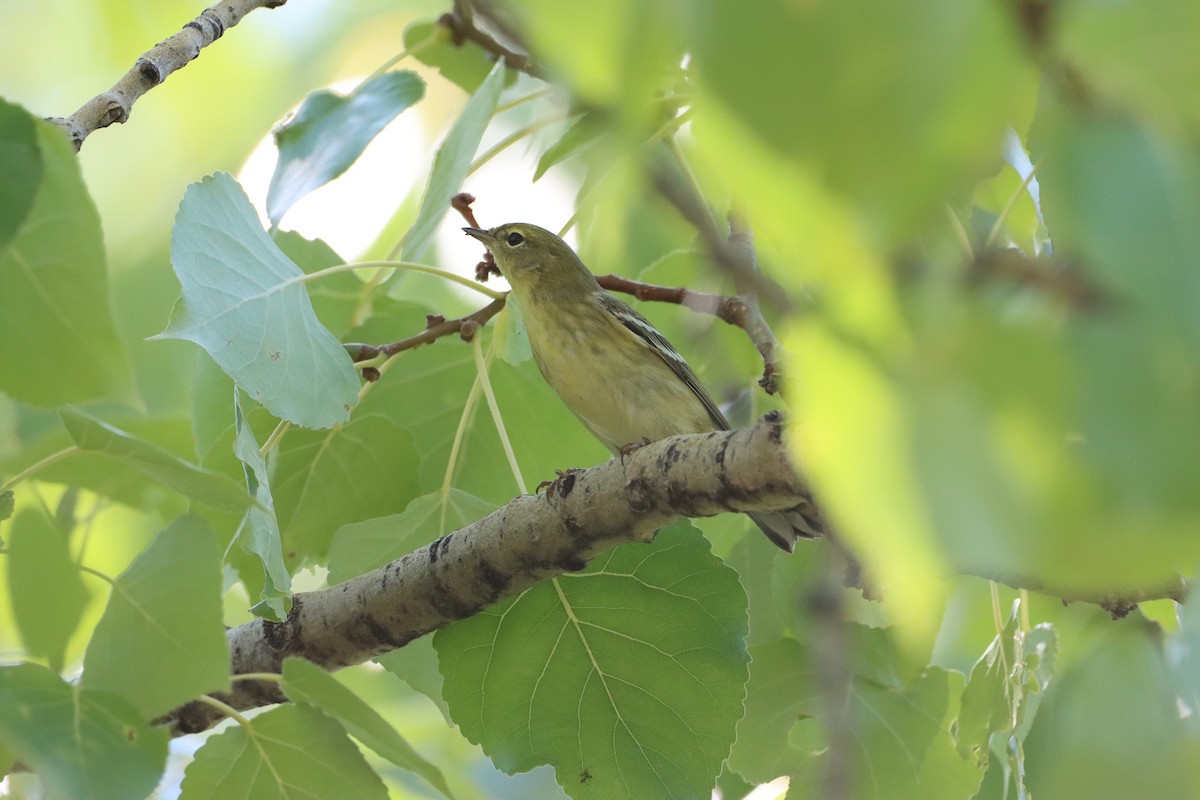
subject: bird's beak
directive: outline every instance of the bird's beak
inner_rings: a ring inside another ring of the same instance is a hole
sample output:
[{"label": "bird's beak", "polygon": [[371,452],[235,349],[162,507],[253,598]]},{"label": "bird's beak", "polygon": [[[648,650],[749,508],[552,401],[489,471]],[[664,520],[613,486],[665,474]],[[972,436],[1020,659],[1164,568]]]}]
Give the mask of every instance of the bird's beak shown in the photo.
[{"label": "bird's beak", "polygon": [[495,238],[491,232],[487,230],[470,227],[463,227],[462,230],[467,234],[480,241],[486,245],[495,240]]}]

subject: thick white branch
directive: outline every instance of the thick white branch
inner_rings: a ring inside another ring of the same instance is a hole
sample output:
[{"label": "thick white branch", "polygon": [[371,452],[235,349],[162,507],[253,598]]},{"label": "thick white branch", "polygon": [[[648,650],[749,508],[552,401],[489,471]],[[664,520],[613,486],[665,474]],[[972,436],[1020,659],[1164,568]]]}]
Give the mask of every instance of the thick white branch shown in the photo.
[{"label": "thick white branch", "polygon": [[[320,591],[296,594],[290,616],[283,624],[256,620],[229,631],[233,673],[278,672],[286,656],[301,656],[329,670],[360,663],[522,591],[541,580],[584,567],[590,558],[620,543],[650,540],[658,529],[680,518],[710,516],[726,511],[777,510],[793,507],[803,499],[804,485],[788,461],[780,424],[771,418],[750,429],[671,437],[596,467],[571,474],[552,495],[523,495],[485,518],[365,575]],[[231,693],[218,697],[238,710],[283,701],[277,686],[268,682],[238,681]],[[209,705],[191,702],[166,718],[176,735],[205,730],[223,717]]]}]

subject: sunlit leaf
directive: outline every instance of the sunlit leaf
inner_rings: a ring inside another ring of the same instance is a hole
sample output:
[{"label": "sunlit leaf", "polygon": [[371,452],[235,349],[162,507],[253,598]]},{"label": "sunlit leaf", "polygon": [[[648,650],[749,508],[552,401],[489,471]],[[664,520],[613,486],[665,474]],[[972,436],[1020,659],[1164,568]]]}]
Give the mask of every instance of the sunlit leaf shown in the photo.
[{"label": "sunlit leaf", "polygon": [[1150,7],[1135,3],[1111,3],[1100,0],[1080,0],[1063,5],[1062,16],[1056,22],[1059,52],[1078,70],[1093,89],[1116,99],[1131,109],[1145,112],[1173,125],[1178,119],[1193,126],[1200,124],[1200,53],[1193,45],[1200,37],[1200,6],[1186,1],[1170,0]]},{"label": "sunlit leaf", "polygon": [[[744,6],[712,0],[700,4],[695,63],[707,86],[748,125],[774,154],[765,158],[794,157],[814,166],[821,178],[868,213],[877,225],[903,236],[936,209],[946,196],[994,161],[1004,131],[1021,106],[1029,103],[1037,86],[1001,9],[987,0],[943,0],[911,7],[872,0],[803,4],[771,0]],[[796,91],[794,103],[782,99],[780,92]]]},{"label": "sunlit leaf", "polygon": [[183,289],[167,329],[154,338],[186,339],[204,347],[241,388],[276,415],[305,427],[324,428],[346,420],[357,401],[359,379],[342,345],[318,322],[304,288],[302,272],[281,252],[260,225],[250,203],[236,181],[226,173],[216,173],[187,188],[172,236],[172,263]]},{"label": "sunlit leaf", "polygon": [[704,540],[685,523],[661,531],[653,544],[625,545],[595,559],[584,571],[540,584],[516,598],[437,632],[435,642],[445,679],[444,692],[455,720],[469,739],[479,743],[501,769],[512,774],[543,764],[554,765],[559,783],[572,797],[614,797],[707,798],[733,739],[733,728],[740,715],[748,659],[745,650],[745,596],[734,573],[711,555]]},{"label": "sunlit leaf", "polygon": [[87,689],[108,690],[123,696],[149,720],[201,694],[229,688],[229,652],[222,620],[221,552],[208,525],[196,517],[182,517],[160,533],[115,581],[106,610],[97,625],[85,657],[82,684]]},{"label": "sunlit leaf", "polygon": [[302,197],[345,172],[377,134],[400,113],[420,100],[424,93],[425,83],[414,72],[398,71],[383,74],[359,84],[349,95],[341,95],[326,89],[315,91],[307,96],[295,113],[274,130],[275,143],[279,151],[279,159],[268,190],[267,200],[268,216],[276,226],[285,213]]}]

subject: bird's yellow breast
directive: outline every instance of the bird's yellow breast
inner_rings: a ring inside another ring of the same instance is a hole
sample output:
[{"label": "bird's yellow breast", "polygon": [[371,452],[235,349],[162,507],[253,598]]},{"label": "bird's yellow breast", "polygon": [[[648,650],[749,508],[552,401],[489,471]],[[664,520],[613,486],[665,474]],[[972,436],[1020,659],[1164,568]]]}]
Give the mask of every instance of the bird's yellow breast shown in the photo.
[{"label": "bird's yellow breast", "polygon": [[[543,310],[535,308],[523,314],[533,356],[547,382],[576,416],[611,450],[647,439],[654,441],[674,434],[708,432],[715,428],[699,398],[652,349],[610,315],[589,302],[572,307]],[[542,320],[560,318],[565,311],[573,325],[549,329]],[[525,306],[537,300],[523,298]]]}]

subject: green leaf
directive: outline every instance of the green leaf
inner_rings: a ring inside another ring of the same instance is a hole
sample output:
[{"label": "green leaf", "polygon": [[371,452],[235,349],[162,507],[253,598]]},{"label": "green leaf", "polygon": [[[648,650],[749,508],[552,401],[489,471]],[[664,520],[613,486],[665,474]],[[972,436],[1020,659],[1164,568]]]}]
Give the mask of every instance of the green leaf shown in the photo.
[{"label": "green leaf", "polygon": [[[341,272],[325,276],[309,285],[309,295],[315,312],[320,322],[337,337],[343,338],[351,328],[365,284],[351,272]],[[308,239],[296,232],[274,230],[271,236],[283,253],[306,274],[345,263],[344,259],[321,239]]]},{"label": "green leaf", "polygon": [[532,358],[532,353],[519,305],[514,294],[509,294],[504,307],[497,316],[495,321],[496,351],[499,358],[515,367]]},{"label": "green leaf", "polygon": [[66,797],[78,800],[123,800],[146,797],[155,789],[163,770],[167,754],[166,731],[151,727],[133,707],[114,694],[71,686],[40,665],[0,666],[0,745],[42,779],[51,797]]},{"label": "green leaf", "polygon": [[739,724],[738,738],[730,757],[730,766],[752,782],[769,780],[786,773],[791,779],[788,798],[827,797],[825,781],[829,773],[829,710],[834,707],[846,715],[838,724],[847,725],[845,764],[851,788],[850,796],[872,800],[925,800],[936,797],[972,797],[978,789],[982,771],[958,757],[948,727],[957,714],[963,678],[959,674],[931,667],[907,685],[894,675],[894,656],[883,632],[851,626],[846,630],[856,656],[847,699],[841,700],[824,695],[814,650],[791,638],[751,647],[752,667],[746,702],[746,715]]},{"label": "green leaf", "polygon": [[108,690],[123,696],[149,720],[203,693],[229,689],[229,652],[223,624],[221,552],[209,525],[197,517],[181,517],[160,533],[115,581],[107,606],[95,630],[85,657],[82,684],[86,689]]},{"label": "green leaf", "polygon": [[1026,782],[1034,797],[1052,797],[1058,800],[1141,797],[1169,800],[1194,798],[1200,790],[1200,779],[1195,768],[1200,756],[1200,744],[1181,719],[1160,644],[1161,628],[1132,616],[1120,625],[1097,619],[1077,645],[1073,662],[1057,679],[1043,701],[1036,722],[1026,739]]},{"label": "green leaf", "polygon": [[433,644],[433,636],[424,636],[378,657],[374,660],[404,682],[415,691],[421,693],[432,701],[442,713],[447,723],[454,724],[442,692],[443,679],[439,670],[437,654]]},{"label": "green leaf", "polygon": [[280,155],[268,191],[267,202],[268,216],[276,226],[289,208],[302,197],[345,172],[373,139],[400,113],[420,100],[424,94],[425,82],[412,71],[398,71],[384,74],[363,82],[348,95],[343,96],[326,89],[310,93],[292,116],[272,132]]},{"label": "green leaf", "polygon": [[251,609],[260,616],[276,621],[284,620],[291,605],[291,575],[284,561],[280,531],[270,484],[268,468],[252,431],[246,422],[239,399],[235,399],[236,433],[234,443],[234,455],[242,462],[247,487],[258,503],[247,510],[238,534],[240,545],[244,551],[258,558],[263,567],[263,585],[260,602]]},{"label": "green leaf", "polygon": [[[1149,6],[1135,3],[1110,3],[1099,0],[1082,0],[1063,5],[1061,17],[1056,20],[1056,51],[1077,70],[1091,91],[1096,91],[1125,105],[1128,109],[1157,117],[1169,126],[1182,123],[1193,128],[1200,124],[1200,53],[1194,45],[1200,38],[1200,7],[1186,0],[1170,0]],[[1172,53],[1172,58],[1162,58],[1163,53]]]},{"label": "green leaf", "polygon": [[[421,459],[421,491],[438,492],[444,483],[450,459],[454,453],[452,485],[498,506],[510,500],[519,490],[505,469],[497,473],[496,464],[506,464],[501,442],[482,396],[478,396],[464,422],[464,407],[474,388],[477,372],[471,345],[447,337],[430,346],[400,353],[392,367],[366,396],[356,414],[382,414],[409,431]],[[556,398],[531,359],[515,367],[498,360],[489,368],[492,385],[520,466],[530,484],[553,476],[556,469],[594,464],[610,458],[606,451]],[[356,341],[391,341],[396,331],[421,331],[428,309],[394,301],[392,305],[351,335]],[[457,454],[454,447],[461,423],[462,431]]]},{"label": "green leaf", "polygon": [[416,220],[406,235],[401,258],[406,261],[419,261],[429,250],[438,227],[450,207],[451,198],[459,192],[472,160],[490,120],[505,79],[506,70],[502,61],[495,64],[485,81],[471,97],[459,118],[446,136],[435,157],[428,182]]},{"label": "green leaf", "polygon": [[240,511],[252,503],[252,498],[231,479],[223,475],[205,470],[180,458],[158,446],[105,423],[75,408],[66,407],[59,410],[59,415],[71,438],[77,446],[86,451],[93,451],[137,468],[147,475],[167,485],[189,498],[221,510]]},{"label": "green leaf", "polygon": [[1200,160],[1189,145],[1178,146],[1136,118],[1109,115],[1101,119],[1080,118],[1047,100],[1040,107],[1035,130],[1040,150],[1051,150],[1059,155],[1048,159],[1039,176],[1047,223],[1053,235],[1056,250],[1086,257],[1086,268],[1103,286],[1137,302],[1138,310],[1152,315],[1154,324],[1188,334],[1193,349],[1200,352],[1200,322],[1193,311],[1200,300],[1200,277],[1194,267],[1200,255],[1200,232],[1189,222],[1200,214]]},{"label": "green leaf", "polygon": [[305,427],[324,428],[346,421],[357,400],[359,378],[341,344],[318,322],[303,284],[304,274],[282,253],[260,225],[248,198],[228,173],[216,173],[188,187],[172,235],[172,263],[183,289],[167,329],[153,338],[186,339],[202,346],[244,391],[277,416]]},{"label": "green leaf", "polygon": [[[766,0],[748,5],[706,0],[693,11],[699,34],[692,53],[703,83],[754,135],[743,143],[768,163],[793,158],[865,212],[869,223],[903,238],[940,207],[948,194],[973,184],[973,177],[995,160],[1003,132],[1036,91],[1036,72],[1027,64],[1004,11],[989,0],[939,0],[914,7],[870,0],[818,3]],[[801,102],[780,102],[780,87],[804,87]],[[734,193],[750,196],[749,186],[734,187]]]},{"label": "green leaf", "polygon": [[348,733],[397,766],[420,775],[446,797],[453,797],[440,770],[418,754],[408,742],[382,717],[358,696],[322,669],[302,659],[291,657],[284,660],[282,689],[293,702],[310,704],[338,720]]},{"label": "green leaf", "polygon": [[546,149],[539,159],[533,178],[535,182],[552,167],[584,151],[604,131],[593,113],[585,113],[576,119],[560,138]]},{"label": "green leaf", "polygon": [[314,708],[302,705],[282,706],[258,715],[244,726],[238,725],[210,737],[187,767],[181,787],[180,800],[195,800],[224,797],[289,799],[301,797],[313,800],[343,800],[347,798],[366,800],[386,800],[387,792],[382,782],[338,724]]},{"label": "green leaf", "polygon": [[272,481],[272,489],[284,546],[289,555],[325,557],[334,532],[340,527],[372,516],[401,511],[410,500],[420,494],[419,479],[420,462],[411,435],[386,416],[361,409],[349,423],[327,431],[292,431],[281,441]]},{"label": "green leaf", "polygon": [[441,75],[469,93],[475,93],[495,65],[491,54],[471,43],[460,46],[454,44],[449,30],[437,24],[436,20],[423,20],[408,24],[403,33],[404,47],[421,62],[438,70]]},{"label": "green leaf", "polygon": [[0,253],[4,250],[20,228],[33,205],[43,174],[42,154],[37,142],[37,133],[33,117],[21,107],[0,99],[0,173],[6,177],[0,184]]},{"label": "green leaf", "polygon": [[615,797],[708,798],[734,736],[747,673],[745,597],[734,572],[709,553],[707,542],[685,523],[662,530],[652,544],[625,545],[598,557],[583,571],[537,585],[518,597],[437,632],[434,640],[445,680],[444,693],[453,716],[469,740],[479,743],[500,769],[513,774],[545,763],[555,766],[558,782],[572,797]]},{"label": "green leaf", "polygon": [[[0,251],[0,341],[5,342],[5,355],[0,361],[0,389],[18,400],[40,406],[52,406],[105,396],[128,401],[134,397],[128,356],[118,336],[110,296],[99,216],[80,175],[79,159],[59,129],[39,121],[34,123],[42,167],[41,181],[23,224]],[[18,182],[12,191],[20,196],[20,187],[22,170],[18,168]],[[11,201],[20,206],[19,196]],[[7,169],[3,183],[9,182]]]},{"label": "green leaf", "polygon": [[7,560],[9,588],[12,605],[12,614],[26,649],[33,657],[46,659],[54,672],[62,672],[64,655],[68,641],[78,625],[90,597],[69,551],[66,539],[40,510],[29,509],[16,516],[11,525]]},{"label": "green leaf", "polygon": [[329,552],[329,584],[335,584],[383,565],[446,534],[457,530],[495,510],[496,505],[458,489],[452,488],[444,493],[439,491],[416,498],[400,513],[342,526],[335,534]]},{"label": "green leaf", "polygon": [[956,733],[959,755],[986,768],[994,734],[1007,750],[1021,741],[1032,722],[1041,694],[1048,686],[1052,675],[1057,639],[1053,628],[1047,624],[1039,625],[1027,634],[1019,628],[1019,606],[1015,605],[1002,633],[998,634],[973,668],[963,693]]}]

